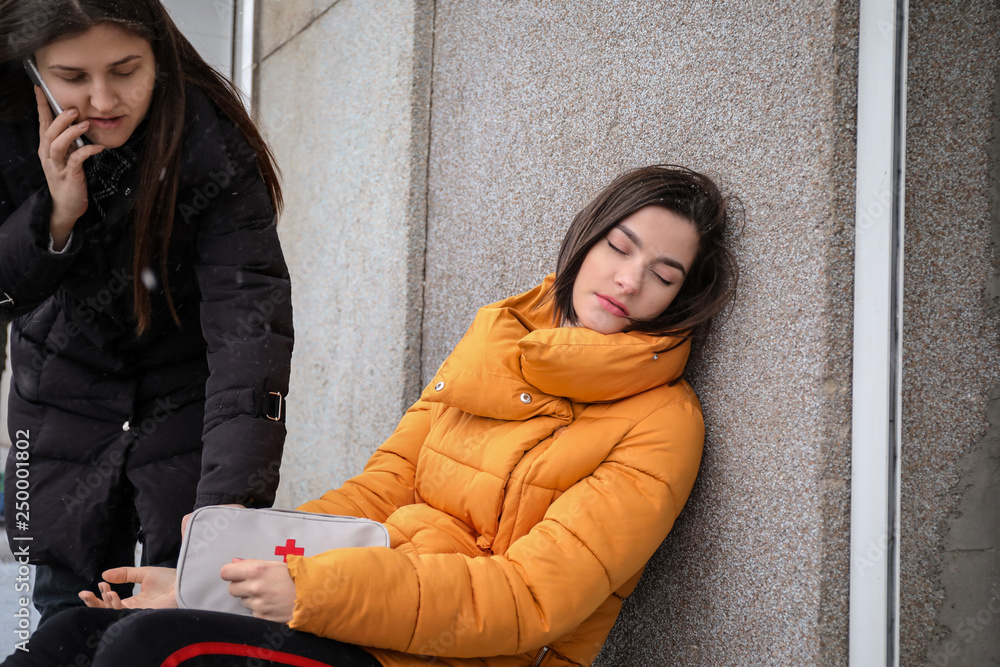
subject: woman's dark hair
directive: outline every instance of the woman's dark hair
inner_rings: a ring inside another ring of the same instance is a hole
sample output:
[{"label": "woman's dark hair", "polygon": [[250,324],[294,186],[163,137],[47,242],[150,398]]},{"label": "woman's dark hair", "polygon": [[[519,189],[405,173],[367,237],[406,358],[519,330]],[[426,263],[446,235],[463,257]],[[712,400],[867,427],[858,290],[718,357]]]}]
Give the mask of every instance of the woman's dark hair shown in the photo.
[{"label": "woman's dark hair", "polygon": [[[53,41],[81,34],[100,24],[114,25],[151,43],[157,70],[155,87],[147,119],[134,214],[134,246],[132,275],[137,278],[159,258],[159,279],[174,322],[180,323],[170,292],[167,278],[168,256],[179,184],[185,115],[185,83],[190,82],[205,92],[246,138],[257,157],[257,166],[267,187],[276,213],[280,211],[283,202],[274,157],[241,103],[239,94],[233,85],[204,61],[178,29],[159,0],[0,0],[0,122],[13,122],[29,115],[35,104],[30,81],[22,68],[3,65],[20,61]],[[137,334],[141,335],[151,324],[151,295],[143,280],[135,279],[133,289]]]},{"label": "woman's dark hair", "polygon": [[590,250],[626,217],[647,206],[659,206],[681,216],[691,222],[698,232],[699,246],[693,263],[676,298],[663,313],[653,319],[633,320],[628,330],[654,334],[688,337],[704,330],[713,317],[722,311],[735,293],[738,277],[738,267],[734,255],[725,245],[724,237],[730,218],[730,205],[738,205],[738,199],[725,197],[709,177],[686,168],[674,165],[653,165],[636,169],[620,176],[606,188],[575,217],[563,241],[558,258],[553,294],[557,320],[577,321],[572,302],[573,286],[584,259]]}]

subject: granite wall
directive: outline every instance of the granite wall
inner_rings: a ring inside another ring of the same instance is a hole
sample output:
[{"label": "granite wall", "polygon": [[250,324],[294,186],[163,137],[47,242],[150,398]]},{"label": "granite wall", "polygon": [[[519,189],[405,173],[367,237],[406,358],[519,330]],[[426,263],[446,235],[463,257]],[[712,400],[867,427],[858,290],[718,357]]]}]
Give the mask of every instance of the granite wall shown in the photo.
[{"label": "granite wall", "polygon": [[1000,664],[1000,431],[1000,353],[996,240],[999,220],[997,126],[1000,62],[1000,7],[988,0],[910,0],[910,17],[907,127],[902,480],[901,591],[901,664],[976,667]]},{"label": "granite wall", "polygon": [[[284,171],[288,205],[279,228],[292,270],[297,337],[280,503],[290,506],[342,481],[360,468],[461,335],[478,306],[534,285],[553,267],[559,241],[574,213],[612,177],[631,167],[664,160],[711,172],[744,203],[744,226],[735,243],[743,272],[737,306],[693,361],[693,383],[704,404],[708,433],[703,469],[691,500],[627,605],[600,659],[600,665],[844,665],[847,661],[851,348],[857,34],[856,1],[721,3],[705,0],[542,3],[517,0],[260,0],[257,107]],[[944,602],[961,594],[966,564],[951,557],[966,546],[955,527],[959,511],[976,527],[981,507],[970,509],[969,475],[996,474],[996,455],[986,445],[987,396],[997,380],[996,320],[986,286],[996,267],[990,238],[995,182],[990,175],[997,18],[994,3],[913,3],[911,108],[907,253],[903,568],[903,665],[923,665],[959,630]]]},{"label": "granite wall", "polygon": [[360,470],[373,449],[392,431],[399,416],[419,392],[426,195],[426,168],[432,5],[421,0],[375,4],[359,0],[340,1],[272,0],[259,4],[257,107],[283,173],[286,207],[278,228],[292,274],[296,339],[287,422],[289,433],[279,504],[293,505],[327,489]]}]

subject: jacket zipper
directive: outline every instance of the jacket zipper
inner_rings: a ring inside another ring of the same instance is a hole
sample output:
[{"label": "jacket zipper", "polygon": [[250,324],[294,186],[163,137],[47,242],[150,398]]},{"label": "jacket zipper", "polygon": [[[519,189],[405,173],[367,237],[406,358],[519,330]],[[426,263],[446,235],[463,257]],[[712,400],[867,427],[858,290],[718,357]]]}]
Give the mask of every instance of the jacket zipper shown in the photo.
[{"label": "jacket zipper", "polygon": [[549,647],[542,647],[537,656],[534,663],[533,663],[532,667],[539,667],[542,661],[549,651]]}]

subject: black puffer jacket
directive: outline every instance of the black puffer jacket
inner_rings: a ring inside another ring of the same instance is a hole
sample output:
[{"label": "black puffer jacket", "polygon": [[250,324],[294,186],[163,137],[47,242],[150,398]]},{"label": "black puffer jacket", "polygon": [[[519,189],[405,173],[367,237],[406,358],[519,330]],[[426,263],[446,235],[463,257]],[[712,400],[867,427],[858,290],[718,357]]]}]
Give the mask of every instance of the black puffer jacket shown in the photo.
[{"label": "black puffer jacket", "polygon": [[35,562],[56,561],[80,571],[79,555],[88,551],[87,544],[68,553],[58,543],[80,533],[75,509],[81,501],[102,496],[89,486],[81,496],[79,485],[101,485],[100,475],[82,478],[79,465],[97,466],[109,439],[155,427],[162,417],[183,413],[183,407],[205,403],[196,415],[203,442],[196,505],[239,502],[252,506],[272,505],[285,433],[280,396],[287,394],[293,340],[289,278],[276,233],[274,212],[253,151],[241,134],[201,91],[189,85],[180,187],[169,262],[169,286],[182,326],[173,323],[161,291],[154,289],[152,329],[137,340],[133,315],[131,263],[133,238],[129,212],[136,196],[137,167],[125,174],[101,217],[93,200],[62,255],[50,252],[48,226],[52,204],[38,157],[38,124],[35,115],[18,124],[0,124],[0,320],[12,320],[11,438],[29,451],[30,517],[27,530],[18,530],[24,516],[17,516],[14,457],[8,463],[6,514],[11,538],[31,536],[31,556]]}]

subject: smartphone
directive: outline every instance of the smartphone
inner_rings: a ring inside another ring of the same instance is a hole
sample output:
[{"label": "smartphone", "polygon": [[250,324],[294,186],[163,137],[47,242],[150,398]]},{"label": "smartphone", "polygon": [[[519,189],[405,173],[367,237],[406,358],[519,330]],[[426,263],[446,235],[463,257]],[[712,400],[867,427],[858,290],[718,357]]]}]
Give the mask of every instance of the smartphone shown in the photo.
[{"label": "smartphone", "polygon": [[[36,64],[33,56],[29,56],[22,61],[31,81],[40,88],[46,98],[53,113],[53,116],[57,116],[63,112],[62,108],[56,100],[42,78]],[[82,135],[74,141],[74,145],[78,148],[83,148],[87,142]]]}]

